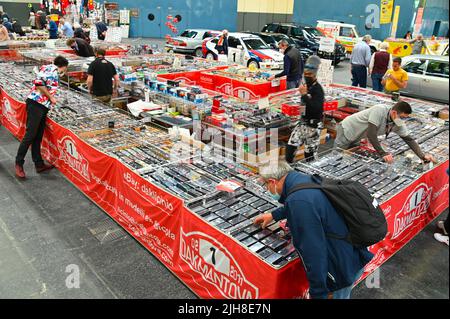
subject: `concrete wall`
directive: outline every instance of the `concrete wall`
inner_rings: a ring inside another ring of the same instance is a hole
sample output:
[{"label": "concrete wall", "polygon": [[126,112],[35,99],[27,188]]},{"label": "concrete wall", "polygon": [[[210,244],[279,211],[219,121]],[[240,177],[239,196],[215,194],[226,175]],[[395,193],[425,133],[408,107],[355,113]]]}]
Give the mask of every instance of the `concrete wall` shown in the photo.
[{"label": "concrete wall", "polygon": [[237,0],[238,12],[238,30],[253,31],[261,31],[266,24],[273,22],[292,22],[293,18],[294,0],[262,0],[258,1],[250,0]]},{"label": "concrete wall", "polygon": [[[130,30],[130,37],[163,37],[171,31],[165,26],[167,15],[180,15],[182,18],[181,22],[176,25],[180,32],[186,28],[205,28],[215,30],[221,30],[226,28],[233,32],[237,30],[237,0],[137,0],[117,0],[121,9],[128,9],[135,8],[139,9],[139,17],[135,18],[131,17]],[[151,13],[155,18],[151,22],[148,18]]]},{"label": "concrete wall", "polygon": [[429,36],[434,35],[439,37],[448,35],[449,25],[449,4],[448,0],[427,0],[425,9],[424,10],[423,22],[421,31],[425,36]]},{"label": "concrete wall", "polygon": [[7,12],[10,18],[17,18],[19,22],[22,26],[28,26],[28,20],[29,16],[30,8],[28,8],[28,3],[32,3],[33,7],[35,11],[39,10],[39,5],[38,0],[34,0],[32,1],[13,1],[15,2],[7,1],[0,1],[0,4],[3,8],[4,12]]},{"label": "concrete wall", "polygon": [[[217,30],[228,29],[232,31],[260,31],[265,24],[271,22],[295,22],[316,25],[317,20],[330,20],[341,21],[356,25],[360,35],[370,34],[376,39],[382,40],[390,36],[391,24],[381,25],[370,17],[379,13],[381,1],[377,0],[116,0],[122,9],[128,9],[135,8],[139,9],[139,17],[131,18],[130,37],[163,37],[171,31],[165,26],[167,14],[181,15],[182,21],[177,26],[179,32],[186,28],[207,28]],[[438,35],[445,35],[448,31],[448,0],[427,0],[427,4],[424,14],[424,22],[422,32],[426,35],[431,35],[435,26],[436,21],[441,21]],[[395,5],[401,6],[397,37],[402,37],[411,27],[413,21],[415,9],[415,0],[395,0]],[[148,19],[149,13],[154,16],[153,22]],[[367,22],[372,22],[368,26]]]}]

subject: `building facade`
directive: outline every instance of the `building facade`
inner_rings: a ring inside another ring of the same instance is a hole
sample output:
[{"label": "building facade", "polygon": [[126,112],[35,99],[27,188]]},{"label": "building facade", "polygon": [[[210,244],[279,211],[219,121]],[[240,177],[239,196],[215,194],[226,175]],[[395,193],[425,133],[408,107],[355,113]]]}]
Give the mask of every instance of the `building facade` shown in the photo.
[{"label": "building facade", "polygon": [[[390,36],[392,24],[379,24],[382,0],[117,0],[113,1],[119,3],[121,9],[134,9],[138,16],[131,16],[130,31],[130,37],[154,37],[161,38],[170,33],[169,28],[165,25],[168,15],[179,17],[180,21],[177,25],[177,29],[181,31],[186,28],[205,28],[215,30],[229,29],[231,31],[260,31],[265,24],[272,22],[293,22],[316,25],[317,20],[331,20],[354,24],[361,35],[370,34],[377,39],[382,40]],[[394,0],[394,6],[400,6],[400,14],[396,37],[401,37],[408,31],[413,31],[415,21],[419,7],[424,6],[423,17],[420,30],[426,36],[447,36],[449,27],[449,5],[448,0]],[[37,10],[39,0],[0,0],[0,5],[12,16],[16,16],[22,24],[26,25],[29,10],[27,7],[30,2]]]}]

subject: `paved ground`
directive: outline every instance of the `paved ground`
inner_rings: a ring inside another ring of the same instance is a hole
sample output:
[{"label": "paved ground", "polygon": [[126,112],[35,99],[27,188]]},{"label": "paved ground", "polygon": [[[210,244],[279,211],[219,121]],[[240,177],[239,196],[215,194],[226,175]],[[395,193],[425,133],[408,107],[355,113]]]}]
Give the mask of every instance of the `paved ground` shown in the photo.
[{"label": "paved ground", "polygon": [[[13,175],[13,159],[19,143],[4,128],[0,128],[0,298],[196,298],[194,294],[187,288],[148,252],[68,182],[57,170],[41,175],[35,174],[29,157],[25,168],[30,178],[25,182],[20,182]],[[363,282],[354,291],[354,298],[436,298],[449,299],[449,248],[433,240],[434,225],[426,229],[381,268],[379,289],[368,289]],[[339,83],[348,83],[350,77],[348,63],[337,66],[334,80]],[[79,269],[81,277],[80,288],[68,289],[66,283],[68,276],[73,273],[74,265]],[[440,219],[446,217],[447,211]]]}]

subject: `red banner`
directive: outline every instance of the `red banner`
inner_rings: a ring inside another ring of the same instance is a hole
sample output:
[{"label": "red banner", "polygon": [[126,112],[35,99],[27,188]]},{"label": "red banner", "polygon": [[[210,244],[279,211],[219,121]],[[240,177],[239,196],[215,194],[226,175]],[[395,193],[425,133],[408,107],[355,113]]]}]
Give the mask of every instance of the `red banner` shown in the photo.
[{"label": "red banner", "polygon": [[376,255],[371,263],[367,266],[363,278],[368,275],[390,258],[411,240],[431,222],[445,210],[449,207],[449,198],[448,194],[449,184],[449,179],[446,172],[449,166],[449,161],[447,161],[425,174],[416,181],[401,192],[383,204],[381,206],[386,216],[388,224],[388,233],[386,239],[369,249]]},{"label": "red banner", "polygon": [[172,269],[175,263],[174,257],[179,245],[177,241],[183,209],[183,201],[153,185],[136,174],[115,159],[95,149],[87,144],[70,131],[49,119],[42,145],[43,156],[57,167],[71,182],[100,207],[168,267]]},{"label": "red banner", "polygon": [[17,101],[8,95],[4,90],[0,88],[1,107],[2,117],[2,125],[8,129],[15,137],[21,140],[25,134],[26,126],[26,120],[27,116],[25,103]]}]

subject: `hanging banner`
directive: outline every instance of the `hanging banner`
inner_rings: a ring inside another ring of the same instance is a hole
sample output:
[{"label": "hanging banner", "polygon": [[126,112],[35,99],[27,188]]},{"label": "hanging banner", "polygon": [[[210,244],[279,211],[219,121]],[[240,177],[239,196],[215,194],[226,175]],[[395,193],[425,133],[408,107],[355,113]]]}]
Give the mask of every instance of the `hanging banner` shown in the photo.
[{"label": "hanging banner", "polygon": [[380,20],[380,24],[387,24],[391,23],[394,4],[394,0],[381,0],[381,7]]},{"label": "hanging banner", "polygon": [[414,32],[413,32],[415,35],[420,33],[420,31],[422,26],[423,20],[424,8],[419,8],[417,12],[417,15],[414,27]]},{"label": "hanging banner", "polygon": [[396,6],[395,9],[394,18],[392,24],[391,34],[391,38],[396,38],[396,35],[398,27],[399,18],[400,10],[400,6]]}]

